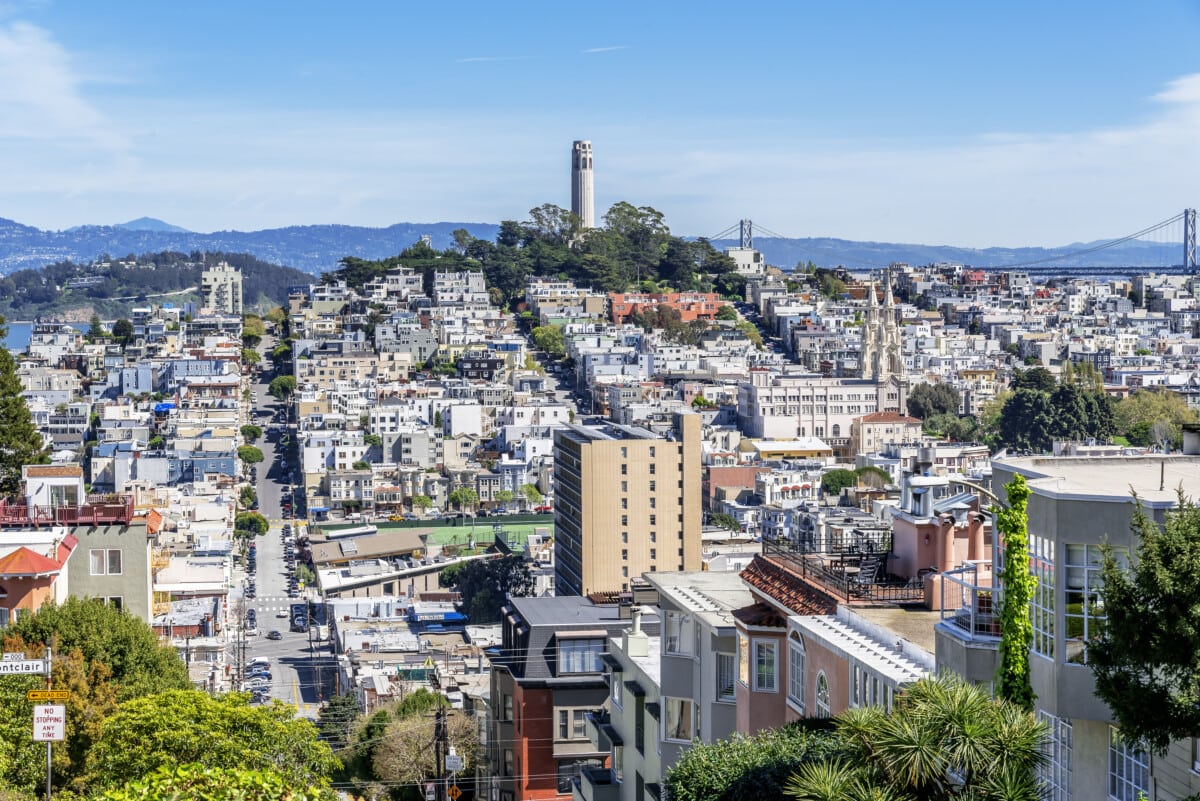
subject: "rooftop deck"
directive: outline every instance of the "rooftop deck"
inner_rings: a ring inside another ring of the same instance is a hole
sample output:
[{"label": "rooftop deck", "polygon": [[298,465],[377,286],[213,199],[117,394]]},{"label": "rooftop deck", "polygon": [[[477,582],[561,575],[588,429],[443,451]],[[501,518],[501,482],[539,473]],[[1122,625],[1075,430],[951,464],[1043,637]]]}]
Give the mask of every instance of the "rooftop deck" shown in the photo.
[{"label": "rooftop deck", "polygon": [[923,579],[926,571],[911,577],[893,575],[888,570],[892,555],[890,532],[872,532],[851,532],[846,535],[825,538],[819,545],[811,541],[803,542],[781,538],[773,539],[764,538],[763,553],[773,559],[786,561],[790,569],[820,586],[833,597],[849,602],[925,603]]},{"label": "rooftop deck", "polygon": [[129,524],[134,519],[134,505],[132,497],[122,500],[104,496],[90,498],[84,505],[76,507],[55,507],[23,504],[0,499],[0,528],[34,527],[61,525],[66,526]]}]

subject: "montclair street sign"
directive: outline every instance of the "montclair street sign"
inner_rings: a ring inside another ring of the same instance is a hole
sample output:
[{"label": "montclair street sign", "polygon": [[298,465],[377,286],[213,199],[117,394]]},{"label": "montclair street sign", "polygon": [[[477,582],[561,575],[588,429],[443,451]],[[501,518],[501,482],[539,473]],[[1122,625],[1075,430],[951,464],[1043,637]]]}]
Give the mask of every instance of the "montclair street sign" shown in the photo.
[{"label": "montclair street sign", "polygon": [[46,660],[40,659],[26,659],[22,653],[4,653],[0,663],[0,675],[44,675],[48,673]]}]

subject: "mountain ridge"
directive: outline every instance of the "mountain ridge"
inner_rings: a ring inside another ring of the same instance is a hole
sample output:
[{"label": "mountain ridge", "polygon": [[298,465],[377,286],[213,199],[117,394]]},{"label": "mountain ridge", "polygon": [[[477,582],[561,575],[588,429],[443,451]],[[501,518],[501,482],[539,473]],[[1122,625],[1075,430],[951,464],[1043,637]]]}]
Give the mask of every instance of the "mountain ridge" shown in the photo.
[{"label": "mountain ridge", "polygon": [[[82,262],[102,258],[171,250],[188,254],[196,251],[249,253],[262,260],[316,274],[336,269],[338,261],[346,255],[375,260],[395,255],[427,234],[433,247],[444,250],[453,244],[452,231],[462,227],[476,238],[494,240],[499,230],[498,224],[451,222],[422,223],[400,222],[382,228],[339,224],[301,225],[247,232],[232,230],[203,233],[188,231],[148,216],[118,225],[88,225],[62,231],[48,231],[0,217],[0,275],[68,260]],[[878,269],[896,262],[915,264],[946,262],[989,268],[1019,267],[1032,261],[1059,260],[1066,267],[1169,267],[1181,253],[1181,246],[1131,241],[1090,253],[1078,253],[1095,247],[1097,243],[1076,243],[1056,248],[1032,247],[995,247],[983,248],[848,240],[830,237],[786,238],[759,237],[754,242],[769,263],[785,269],[811,261],[822,267],[844,266],[852,270]],[[737,240],[713,240],[717,248],[738,245]]]}]

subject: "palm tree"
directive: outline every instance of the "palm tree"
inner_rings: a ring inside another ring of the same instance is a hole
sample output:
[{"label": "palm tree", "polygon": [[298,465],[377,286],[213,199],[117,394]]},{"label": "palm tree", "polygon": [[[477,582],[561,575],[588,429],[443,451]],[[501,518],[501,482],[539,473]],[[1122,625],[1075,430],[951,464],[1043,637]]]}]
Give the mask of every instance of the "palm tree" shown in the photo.
[{"label": "palm tree", "polygon": [[898,697],[891,716],[881,707],[851,709],[836,718],[837,735],[844,745],[844,758],[804,766],[790,780],[787,793],[799,801],[831,801],[836,798],[851,801],[938,801],[969,798],[975,801],[1036,801],[1041,795],[1036,769],[1046,760],[1042,747],[1046,729],[1031,714],[1008,702],[992,700],[983,690],[953,675],[919,681]]}]

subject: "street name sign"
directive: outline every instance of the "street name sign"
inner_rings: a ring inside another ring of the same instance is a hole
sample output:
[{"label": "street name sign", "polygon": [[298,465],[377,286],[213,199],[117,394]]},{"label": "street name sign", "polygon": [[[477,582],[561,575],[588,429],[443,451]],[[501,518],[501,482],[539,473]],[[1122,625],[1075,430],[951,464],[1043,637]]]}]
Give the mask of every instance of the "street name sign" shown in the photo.
[{"label": "street name sign", "polygon": [[45,673],[45,661],[40,659],[33,660],[21,658],[22,659],[9,659],[7,658],[0,662],[0,675],[12,675],[16,674],[27,675],[37,675]]}]

